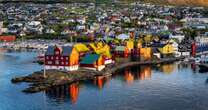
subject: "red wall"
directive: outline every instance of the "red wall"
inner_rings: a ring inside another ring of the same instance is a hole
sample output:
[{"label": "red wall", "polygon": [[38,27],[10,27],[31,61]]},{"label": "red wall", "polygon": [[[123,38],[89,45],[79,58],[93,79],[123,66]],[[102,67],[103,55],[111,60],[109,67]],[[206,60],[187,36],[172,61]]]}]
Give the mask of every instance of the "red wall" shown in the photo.
[{"label": "red wall", "polygon": [[195,57],[196,53],[196,43],[194,41],[192,44],[192,56]]}]

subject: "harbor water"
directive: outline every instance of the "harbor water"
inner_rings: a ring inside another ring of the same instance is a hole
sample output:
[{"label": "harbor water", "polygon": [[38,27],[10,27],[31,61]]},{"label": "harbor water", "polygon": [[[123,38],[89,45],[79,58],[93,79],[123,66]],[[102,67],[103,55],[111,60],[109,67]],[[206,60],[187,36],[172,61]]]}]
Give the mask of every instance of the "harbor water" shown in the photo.
[{"label": "harbor water", "polygon": [[116,72],[113,76],[105,77],[98,77],[93,80],[88,81],[76,82],[70,85],[65,85],[60,87],[52,88],[46,91],[38,93],[30,94],[23,93],[22,90],[28,87],[29,84],[25,83],[16,84],[12,84],[10,80],[14,77],[27,75],[33,73],[31,72],[42,70],[41,66],[33,62],[38,53],[36,52],[16,52],[0,51],[0,110],[208,110],[208,73],[199,73],[196,65],[192,64],[186,64],[178,62],[171,64],[166,64],[147,66],[136,66],[122,69]]}]

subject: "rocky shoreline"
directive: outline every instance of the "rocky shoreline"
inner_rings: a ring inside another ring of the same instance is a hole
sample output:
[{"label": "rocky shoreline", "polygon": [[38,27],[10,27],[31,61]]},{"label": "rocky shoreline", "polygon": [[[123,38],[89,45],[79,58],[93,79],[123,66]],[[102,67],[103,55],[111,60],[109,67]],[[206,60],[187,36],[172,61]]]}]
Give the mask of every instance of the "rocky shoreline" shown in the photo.
[{"label": "rocky shoreline", "polygon": [[103,71],[97,71],[89,70],[81,68],[77,71],[71,71],[65,72],[67,71],[51,70],[47,70],[46,72],[46,76],[44,79],[43,71],[35,72],[34,73],[27,76],[19,77],[18,77],[11,79],[11,82],[15,84],[18,83],[25,82],[30,83],[29,87],[23,90],[23,92],[28,93],[34,93],[46,90],[52,88],[50,87],[62,86],[60,85],[70,84],[74,82],[79,81],[94,79],[97,76],[107,76],[111,75],[117,71],[118,70],[127,67],[137,65],[151,65],[165,63],[170,63],[176,61],[178,61],[184,59],[184,58],[180,57],[182,58],[167,58],[155,61],[149,61],[135,62],[117,63],[112,65],[108,65]]}]

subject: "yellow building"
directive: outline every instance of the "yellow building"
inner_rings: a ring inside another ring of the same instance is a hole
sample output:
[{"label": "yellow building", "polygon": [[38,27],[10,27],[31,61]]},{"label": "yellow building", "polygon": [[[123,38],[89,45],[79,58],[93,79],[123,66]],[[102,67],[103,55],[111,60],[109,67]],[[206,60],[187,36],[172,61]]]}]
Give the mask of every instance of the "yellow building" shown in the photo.
[{"label": "yellow building", "polygon": [[152,49],[149,47],[145,47],[147,48],[140,48],[140,56],[144,58],[144,60],[150,60],[152,56]]},{"label": "yellow building", "polygon": [[152,57],[152,48],[150,47],[142,47],[142,43],[139,41],[138,40],[137,46],[140,56],[145,60],[150,60]]},{"label": "yellow building", "polygon": [[172,53],[174,53],[174,49],[172,45],[171,44],[167,44],[159,48],[160,53],[164,55],[174,54]]},{"label": "yellow building", "polygon": [[132,50],[134,47],[134,41],[130,39],[127,41],[126,42],[126,47],[130,50]]}]

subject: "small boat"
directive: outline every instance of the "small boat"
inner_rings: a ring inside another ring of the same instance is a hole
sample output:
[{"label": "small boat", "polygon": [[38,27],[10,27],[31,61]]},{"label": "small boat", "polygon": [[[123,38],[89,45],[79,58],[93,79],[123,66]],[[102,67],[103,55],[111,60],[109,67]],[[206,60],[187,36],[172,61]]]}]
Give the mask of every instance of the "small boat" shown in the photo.
[{"label": "small boat", "polygon": [[200,64],[198,65],[199,67],[199,72],[203,73],[208,72],[208,65],[204,64]]},{"label": "small boat", "polygon": [[202,58],[199,57],[195,58],[195,62],[198,63],[202,62],[201,61],[201,59]]}]

